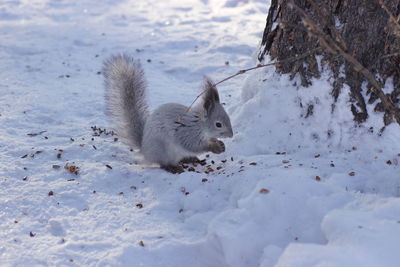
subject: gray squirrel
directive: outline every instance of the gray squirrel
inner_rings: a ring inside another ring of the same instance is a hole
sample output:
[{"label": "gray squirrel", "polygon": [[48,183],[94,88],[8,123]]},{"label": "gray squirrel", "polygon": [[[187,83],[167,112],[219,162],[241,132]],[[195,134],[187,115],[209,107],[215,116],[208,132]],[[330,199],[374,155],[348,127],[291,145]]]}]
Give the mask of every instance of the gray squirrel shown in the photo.
[{"label": "gray squirrel", "polygon": [[204,94],[201,103],[192,108],[176,103],[169,103],[161,105],[150,114],[146,100],[146,82],[143,69],[138,61],[126,54],[113,56],[104,62],[103,72],[105,79],[105,95],[107,112],[114,122],[117,132],[129,145],[140,150],[145,159],[153,163],[157,163],[164,169],[173,173],[179,173],[184,172],[180,162],[195,162],[200,160],[196,156],[207,151],[219,154],[225,151],[225,144],[217,138],[233,137],[230,119],[220,102],[217,89],[209,78],[204,79]]}]

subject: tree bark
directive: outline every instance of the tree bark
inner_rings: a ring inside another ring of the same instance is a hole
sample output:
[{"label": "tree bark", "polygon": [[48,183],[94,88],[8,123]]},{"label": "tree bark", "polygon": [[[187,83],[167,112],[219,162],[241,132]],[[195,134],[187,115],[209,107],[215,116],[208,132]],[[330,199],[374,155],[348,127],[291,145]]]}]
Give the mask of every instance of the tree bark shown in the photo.
[{"label": "tree bark", "polygon": [[[332,110],[336,107],[334,103],[338,98],[345,83],[350,87],[351,109],[355,121],[362,123],[368,118],[367,104],[375,105],[375,111],[382,112],[385,126],[394,121],[400,122],[400,24],[389,19],[389,11],[395,18],[399,18],[400,6],[400,0],[385,0],[382,7],[378,0],[272,0],[268,15],[258,59],[262,62],[268,54],[271,60],[282,60],[314,50],[310,55],[294,62],[278,64],[275,71],[282,73],[289,73],[292,80],[296,74],[301,77],[301,85],[305,87],[311,85],[313,78],[319,78],[321,69],[329,68],[332,72],[333,78],[331,93],[333,100]],[[315,56],[321,56],[320,66]],[[382,86],[386,85],[383,93]]]}]

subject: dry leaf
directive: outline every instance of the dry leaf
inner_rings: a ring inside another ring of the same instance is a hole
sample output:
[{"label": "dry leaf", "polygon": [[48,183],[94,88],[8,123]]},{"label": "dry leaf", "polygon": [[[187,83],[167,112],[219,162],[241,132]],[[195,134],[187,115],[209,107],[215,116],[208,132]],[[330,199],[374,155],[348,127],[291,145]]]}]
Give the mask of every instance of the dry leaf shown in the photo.
[{"label": "dry leaf", "polygon": [[78,175],[79,171],[79,167],[78,167],[74,165],[68,165],[68,163],[63,167],[66,169],[71,173],[75,173],[73,174]]}]

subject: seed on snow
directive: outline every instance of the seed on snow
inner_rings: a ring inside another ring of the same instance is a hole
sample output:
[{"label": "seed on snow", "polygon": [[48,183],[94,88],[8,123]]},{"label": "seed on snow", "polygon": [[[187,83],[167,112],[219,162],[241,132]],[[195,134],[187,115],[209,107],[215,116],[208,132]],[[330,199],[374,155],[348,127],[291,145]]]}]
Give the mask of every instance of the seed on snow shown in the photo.
[{"label": "seed on snow", "polygon": [[270,193],[269,192],[269,190],[265,188],[261,188],[263,189],[260,189],[259,193],[264,194]]}]

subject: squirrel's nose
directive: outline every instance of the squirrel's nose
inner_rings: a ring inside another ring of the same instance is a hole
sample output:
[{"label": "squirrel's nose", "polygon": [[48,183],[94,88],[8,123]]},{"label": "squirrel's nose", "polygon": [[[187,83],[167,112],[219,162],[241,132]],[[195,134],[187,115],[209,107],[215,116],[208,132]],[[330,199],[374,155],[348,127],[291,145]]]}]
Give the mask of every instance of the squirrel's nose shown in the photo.
[{"label": "squirrel's nose", "polygon": [[233,131],[231,128],[231,130],[227,132],[226,136],[229,138],[232,138],[233,136]]}]

